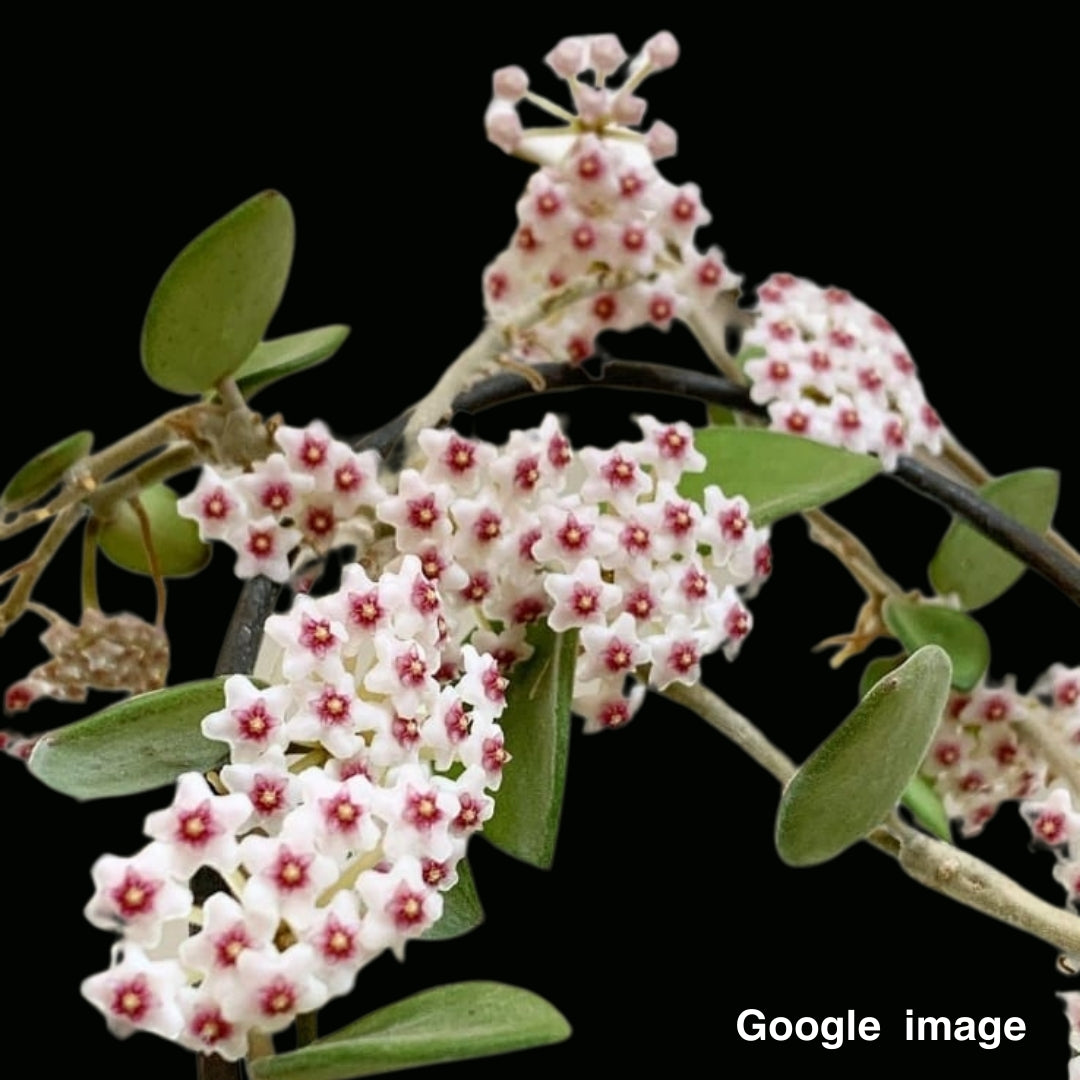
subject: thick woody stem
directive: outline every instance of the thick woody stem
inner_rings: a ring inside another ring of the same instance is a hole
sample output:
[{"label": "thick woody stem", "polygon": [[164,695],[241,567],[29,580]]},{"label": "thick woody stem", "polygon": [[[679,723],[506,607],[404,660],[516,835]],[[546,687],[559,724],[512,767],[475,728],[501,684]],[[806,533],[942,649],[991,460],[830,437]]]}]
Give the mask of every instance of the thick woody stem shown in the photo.
[{"label": "thick woody stem", "polygon": [[[924,463],[938,471],[949,470],[958,475],[960,479],[975,487],[979,487],[993,478],[992,474],[961,444],[951,434],[946,434],[940,460],[929,457],[919,459]],[[1075,564],[1080,562],[1080,552],[1055,530],[1048,530],[1047,540],[1063,555]]]},{"label": "thick woody stem", "polygon": [[1048,942],[1072,958],[1080,957],[1080,918],[1063,908],[1057,907],[1028,892],[1004,874],[973,856],[941,841],[911,829],[904,829],[898,860],[902,868],[916,881],[944,895]]},{"label": "thick woody stem", "polygon": [[963,519],[981,533],[1001,546],[1049,581],[1075,603],[1080,604],[1080,562],[1061,551],[1060,547],[1014,520],[966,486],[950,479],[937,470],[914,458],[901,456],[898,461],[896,470],[888,475],[923,496],[931,499]]}]

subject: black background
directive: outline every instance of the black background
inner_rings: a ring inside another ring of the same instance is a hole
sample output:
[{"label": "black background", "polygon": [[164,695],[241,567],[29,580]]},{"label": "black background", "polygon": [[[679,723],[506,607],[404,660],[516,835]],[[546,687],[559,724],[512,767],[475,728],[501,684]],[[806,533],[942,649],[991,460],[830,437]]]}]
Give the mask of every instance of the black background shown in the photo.
[{"label": "black background", "polygon": [[[246,41],[211,25],[137,29],[139,49],[121,54],[103,25],[65,28],[63,50],[40,56],[42,77],[15,86],[9,127],[7,368],[19,381],[7,389],[1,464],[6,471],[77,427],[93,427],[101,446],[177,402],[145,381],[137,358],[140,320],[157,278],[180,248],[210,222],[265,186],[282,190],[297,213],[298,241],[292,278],[271,334],[345,321],[354,332],[333,362],[256,400],[296,425],[320,416],[344,434],[371,429],[415,399],[481,328],[480,270],[508,241],[527,168],[484,142],[481,123],[493,67],[519,62],[560,101],[539,60],[563,33],[617,30],[631,51],[660,26],[551,18],[525,29],[485,22],[494,44],[471,41],[459,21],[436,26],[386,14],[362,32],[341,24],[264,25]],[[811,871],[784,868],[771,846],[777,785],[694,717],[654,699],[625,732],[573,739],[562,833],[553,871],[531,870],[477,842],[472,858],[488,922],[458,942],[410,945],[405,965],[385,956],[363,972],[354,998],[327,1009],[327,1029],[429,985],[462,979],[497,979],[535,989],[563,1010],[575,1029],[572,1041],[556,1048],[444,1070],[443,1076],[494,1077],[502,1068],[557,1068],[585,1062],[616,1072],[644,1062],[707,1075],[825,1065],[835,1077],[860,1077],[891,1062],[939,1076],[958,1064],[993,1076],[1064,1076],[1068,1050],[1053,949],[917,887],[882,855],[863,846]],[[1065,260],[1075,233],[1063,136],[1066,98],[1038,30],[1002,30],[979,51],[924,29],[881,28],[728,19],[717,30],[672,22],[684,48],[680,65],[645,85],[651,112],[679,129],[681,154],[661,166],[672,181],[697,180],[714,221],[698,239],[719,244],[750,286],[777,269],[846,287],[887,316],[902,333],[944,420],[994,473],[1039,464],[1063,469],[1059,526],[1080,535],[1076,445],[1074,277]],[[78,993],[79,980],[107,965],[108,938],[81,919],[96,855],[140,848],[142,819],[167,793],[83,806],[42,789],[13,761],[5,766],[6,838],[1,910],[20,959],[8,962],[8,1031],[62,1076],[93,1059],[109,1076],[193,1076],[184,1052],[144,1035],[118,1044]],[[859,661],[833,673],[813,643],[851,627],[861,593],[793,519],[774,529],[775,577],[752,605],[757,625],[737,663],[710,662],[707,680],[797,760],[808,754],[855,703]],[[983,613],[993,641],[992,676],[1016,673],[1023,688],[1053,661],[1076,664],[1076,609],[1033,574]],[[947,515],[882,478],[834,506],[905,587],[919,587]],[[238,584],[222,549],[206,574],[169,590],[174,682],[209,675]],[[741,1043],[734,1018],[746,1007],[793,1018],[856,1012],[882,1021],[879,1042],[828,1051],[816,1044]],[[1023,1017],[1028,1038],[995,1050],[903,1042],[906,1008],[926,1015]],[[622,437],[630,411],[699,417],[674,400],[596,393],[557,401],[578,440]],[[1046,853],[1031,853],[1019,817],[1007,808],[972,848],[1054,903],[1062,900]],[[619,354],[700,364],[688,336],[679,330],[608,342]],[[6,686],[42,657],[31,617],[5,638],[0,673]],[[102,570],[104,607],[153,614],[150,583]],[[40,588],[40,598],[76,618],[76,554],[66,548]],[[480,420],[476,429],[492,438],[542,415],[542,405]],[[20,719],[26,731],[46,730],[81,714],[45,703]],[[4,566],[26,554],[26,538],[6,544]]]}]

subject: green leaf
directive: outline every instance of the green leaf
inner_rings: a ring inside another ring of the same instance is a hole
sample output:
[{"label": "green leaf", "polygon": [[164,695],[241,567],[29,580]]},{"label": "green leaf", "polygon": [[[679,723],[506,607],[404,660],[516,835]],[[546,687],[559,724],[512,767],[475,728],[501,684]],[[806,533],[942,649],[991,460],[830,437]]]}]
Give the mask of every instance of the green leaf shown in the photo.
[{"label": "green leaf", "polygon": [[183,394],[198,394],[211,389],[223,378],[237,372],[259,344],[281,300],[290,269],[294,244],[294,217],[288,201],[278,191],[268,190],[253,197],[207,228],[180,253],[165,272],[150,301],[142,331],[142,361],[149,378],[164,389]]},{"label": "green leaf", "polygon": [[947,653],[933,644],[919,649],[906,662],[875,685],[857,707],[797,771],[782,793],[776,824],[776,845],[781,858],[792,866],[806,866],[828,861],[873,830],[895,806],[924,758],[948,698],[951,665]]},{"label": "green leaf", "polygon": [[15,473],[0,495],[0,510],[14,509],[32,502],[45,494],[62,480],[65,472],[90,452],[94,437],[91,431],[84,430],[73,434],[40,452]]},{"label": "green leaf", "polygon": [[527,990],[494,982],[464,982],[427,990],[372,1013],[302,1049],[255,1060],[249,1066],[253,1080],[351,1080],[419,1066],[474,1059],[564,1041],[571,1033],[566,1019],[544,999]]},{"label": "green leaf", "polygon": [[[163,577],[189,576],[203,569],[211,558],[212,548],[200,539],[196,522],[180,516],[176,506],[179,496],[163,482],[144,489],[138,496],[149,522],[151,538]],[[139,516],[127,502],[120,502],[113,508],[110,520],[103,522],[98,535],[98,544],[103,553],[116,564],[135,573],[150,574],[150,565],[143,539]]]},{"label": "green leaf", "polygon": [[278,338],[260,342],[233,376],[243,396],[247,399],[273,382],[321,363],[336,353],[350,333],[350,327],[342,325],[330,325]]},{"label": "green leaf", "polygon": [[553,860],[564,790],[570,728],[570,707],[578,638],[576,630],[559,635],[540,623],[529,626],[528,639],[535,651],[529,659],[514,670],[507,696],[507,704],[499,720],[511,759],[505,769],[492,818],[485,825],[482,835],[499,849],[540,868],[549,868]]},{"label": "green leaf", "polygon": [[170,784],[185,771],[207,772],[227,761],[228,749],[222,742],[205,738],[199,730],[202,718],[225,707],[223,677],[166,688],[127,698],[85,719],[45,734],[35,745],[28,763],[30,771],[49,787],[80,800],[134,794]]},{"label": "green leaf", "polygon": [[748,501],[753,522],[759,527],[791,514],[818,507],[859,487],[880,472],[880,462],[872,456],[857,454],[794,435],[757,428],[727,427],[709,427],[695,433],[695,446],[708,459],[705,472],[684,475],[678,487],[683,496],[703,502],[705,486],[717,484],[726,496],[743,495]]},{"label": "green leaf", "polygon": [[[1025,564],[964,522],[953,520],[929,565],[929,579],[939,595],[958,594],[964,609],[973,610],[986,605],[1008,590],[1022,576]],[[989,481],[978,491],[981,497],[1020,523],[1041,534],[1049,528],[1056,508],[1059,491],[1059,474],[1052,469],[1036,468],[1008,474]]]},{"label": "green leaf", "polygon": [[[943,802],[933,786],[917,773],[908,784],[900,800],[924,828],[948,842],[952,842],[949,821]],[[864,698],[875,684],[902,664],[906,655],[902,653],[895,656],[875,658],[868,663],[861,677],[859,691],[860,699]]]},{"label": "green leaf", "polygon": [[938,605],[899,597],[890,597],[882,607],[885,624],[910,654],[925,644],[937,644],[948,653],[953,666],[953,684],[958,690],[967,691],[976,685],[988,667],[990,652],[989,640],[981,625],[965,613]]},{"label": "green leaf", "polygon": [[901,664],[907,655],[902,653],[895,656],[874,658],[868,662],[861,676],[858,693],[860,700],[865,697],[874,684]]},{"label": "green leaf", "polygon": [[918,774],[912,777],[905,790],[901,801],[910,810],[917,822],[930,832],[949,843],[952,841],[949,819],[942,801],[935,788],[923,777]]},{"label": "green leaf", "polygon": [[423,940],[444,940],[462,936],[480,925],[484,919],[484,913],[470,868],[466,860],[462,859],[457,864],[458,882],[448,891],[443,894],[443,913],[439,920],[420,935]]}]

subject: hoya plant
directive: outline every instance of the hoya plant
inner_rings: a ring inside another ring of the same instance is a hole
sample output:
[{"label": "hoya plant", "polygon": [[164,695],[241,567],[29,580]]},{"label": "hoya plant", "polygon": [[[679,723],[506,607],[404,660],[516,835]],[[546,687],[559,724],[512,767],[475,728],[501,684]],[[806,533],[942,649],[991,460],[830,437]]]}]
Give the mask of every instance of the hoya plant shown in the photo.
[{"label": "hoya plant", "polygon": [[[319,183],[257,178],[231,201],[210,182],[197,198],[151,197],[118,226],[136,254],[159,242],[120,290],[131,325],[66,346],[77,363],[56,406],[47,368],[5,444],[3,650],[8,768],[13,1005],[44,1070],[71,1071],[94,1059],[116,1076],[148,1067],[209,1080],[341,1080],[433,1064],[470,1078],[520,1065],[502,1054],[528,1050],[540,1069],[601,1056],[613,1071],[649,1059],[775,1069],[827,1053],[838,1075],[865,1075],[868,1062],[976,1064],[986,1076],[1075,1072],[1080,1033],[1080,679],[1074,626],[1080,587],[1069,397],[1046,395],[1046,358],[1015,359],[1004,381],[988,376],[1003,311],[972,313],[952,266],[920,267],[880,242],[834,265],[828,252],[896,227],[899,210],[853,213],[818,196],[821,164],[792,147],[782,175],[720,154],[702,105],[706,75],[664,30],[626,45],[614,34],[570,35],[488,63],[473,122],[454,117],[454,163],[376,153],[356,201],[327,214]],[[867,170],[864,151],[833,150],[827,167]]]}]

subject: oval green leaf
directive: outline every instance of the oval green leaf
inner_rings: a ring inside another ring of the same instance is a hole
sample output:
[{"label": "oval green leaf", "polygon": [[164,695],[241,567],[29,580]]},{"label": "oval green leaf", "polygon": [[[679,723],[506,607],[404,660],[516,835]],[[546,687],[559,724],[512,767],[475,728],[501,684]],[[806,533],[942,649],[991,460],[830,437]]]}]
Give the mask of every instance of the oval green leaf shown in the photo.
[{"label": "oval green leaf", "polygon": [[169,785],[184,771],[206,772],[226,762],[228,750],[218,741],[205,738],[199,727],[204,716],[225,707],[223,677],[165,688],[125,699],[85,719],[43,735],[36,744],[27,763],[30,771],[49,787],[80,800],[127,795]]},{"label": "oval green leaf", "polygon": [[544,999],[525,989],[499,983],[478,981],[453,984],[425,991],[374,1012],[300,1050],[257,1059],[248,1065],[254,1080],[351,1080],[421,1066],[473,1059],[556,1043],[568,1038],[572,1030],[564,1017]]},{"label": "oval green leaf", "polygon": [[[176,509],[178,495],[164,483],[145,488],[138,496],[150,524],[150,534],[163,577],[180,577],[192,575],[205,567],[213,553],[211,547],[200,539],[197,524],[190,519],[182,517]],[[112,519],[102,524],[98,536],[98,546],[109,559],[129,571],[147,575],[151,572],[138,515],[126,501],[114,506]]]},{"label": "oval green leaf", "polygon": [[247,399],[273,382],[321,363],[336,353],[350,333],[350,327],[343,325],[331,325],[275,339],[260,342],[233,376],[243,396]]},{"label": "oval green leaf", "polygon": [[[1023,562],[965,523],[954,520],[947,531],[929,565],[928,572],[933,587],[941,595],[957,594],[965,610],[973,610],[986,605],[1008,590],[1022,575],[1025,569]],[[1036,468],[1004,475],[988,482],[978,491],[981,497],[1017,521],[1041,535],[1050,527],[1058,501],[1060,478],[1056,470]]]},{"label": "oval green leaf", "polygon": [[876,684],[858,706],[800,768],[783,790],[776,823],[776,846],[783,861],[794,866],[814,865],[831,859],[872,831],[894,808],[918,768],[931,741],[948,698],[951,666],[947,653],[933,644],[919,649],[907,661]]},{"label": "oval green leaf", "polygon": [[445,940],[461,936],[476,928],[484,921],[484,913],[468,862],[464,858],[457,863],[458,882],[443,895],[443,912],[440,918],[421,935],[421,940]]},{"label": "oval green leaf", "polygon": [[957,610],[902,597],[890,597],[882,607],[885,624],[910,654],[925,644],[936,644],[948,652],[953,668],[953,684],[958,690],[968,691],[978,683],[988,667],[990,654],[990,642],[981,625],[968,615]]},{"label": "oval green leaf", "polygon": [[[910,810],[917,822],[929,831],[947,841],[952,842],[948,819],[942,800],[933,787],[920,775],[916,774],[910,781],[901,798],[901,802]],[[875,684],[904,662],[906,654],[902,653],[895,656],[874,658],[866,666],[860,679],[859,698],[863,699]]]},{"label": "oval green leaf", "polygon": [[0,496],[0,510],[12,510],[31,503],[45,494],[62,480],[65,472],[90,452],[94,439],[93,432],[84,430],[73,434],[42,451],[20,468],[7,484]]},{"label": "oval green leaf", "polygon": [[531,657],[513,670],[506,705],[499,721],[511,759],[505,769],[493,816],[485,825],[481,835],[498,848],[536,867],[549,868],[553,860],[564,791],[570,729],[570,708],[578,640],[576,630],[559,635],[540,623],[529,627],[528,640],[535,650]]},{"label": "oval green leaf", "polygon": [[706,428],[695,433],[695,446],[708,460],[703,473],[685,474],[678,485],[682,495],[702,502],[706,485],[717,484],[727,496],[741,495],[748,500],[752,521],[760,527],[785,516],[821,506],[861,486],[881,471],[880,461],[873,456],[854,453],[798,436],[763,429],[724,426]]},{"label": "oval green leaf", "polygon": [[166,271],[151,298],[142,331],[142,363],[149,377],[160,387],[181,394],[198,394],[210,390],[224,377],[234,374],[248,359],[264,335],[282,297],[292,261],[295,228],[291,206],[280,192],[269,190],[256,195],[210,226],[183,249]]}]

